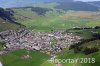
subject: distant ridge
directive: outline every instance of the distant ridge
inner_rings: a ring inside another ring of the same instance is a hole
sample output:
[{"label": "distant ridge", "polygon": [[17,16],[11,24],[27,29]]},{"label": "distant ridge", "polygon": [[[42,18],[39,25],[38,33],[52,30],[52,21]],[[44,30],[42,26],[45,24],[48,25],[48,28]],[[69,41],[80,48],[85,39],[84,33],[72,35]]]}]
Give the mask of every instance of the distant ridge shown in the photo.
[{"label": "distant ridge", "polygon": [[86,2],[77,1],[75,2],[64,2],[60,3],[60,5],[56,7],[58,9],[69,10],[82,11],[99,11],[99,8],[98,7],[93,5]]},{"label": "distant ridge", "polygon": [[17,7],[24,7],[31,6],[35,3],[52,3],[53,2],[54,3],[55,2],[60,4],[61,5],[54,7],[58,9],[69,10],[82,11],[98,11],[99,9],[98,5],[99,6],[100,6],[100,2],[96,1],[94,2],[85,2],[70,0],[0,0],[0,7],[6,8]]},{"label": "distant ridge", "polygon": [[100,7],[100,1],[95,1],[91,2],[87,2],[89,3],[96,6]]},{"label": "distant ridge", "polygon": [[20,7],[27,6],[31,5],[35,3],[45,3],[49,2],[47,3],[54,2],[71,2],[75,0],[0,0],[0,7],[6,8],[15,7]]}]

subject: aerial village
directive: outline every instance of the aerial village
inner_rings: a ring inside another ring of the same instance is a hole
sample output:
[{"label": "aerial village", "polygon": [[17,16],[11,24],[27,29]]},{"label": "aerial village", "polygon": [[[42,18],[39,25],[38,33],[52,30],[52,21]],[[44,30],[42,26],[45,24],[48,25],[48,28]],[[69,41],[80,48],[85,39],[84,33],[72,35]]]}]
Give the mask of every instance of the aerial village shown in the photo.
[{"label": "aerial village", "polygon": [[2,55],[15,50],[20,49],[25,49],[30,51],[33,50],[39,50],[39,51],[48,53],[49,51],[49,54],[56,54],[54,53],[59,52],[63,49],[69,47],[74,44],[76,44],[80,42],[81,38],[80,36],[76,36],[71,33],[65,33],[62,31],[56,32],[58,31],[52,32],[34,32],[30,30],[25,29],[21,29],[19,30],[9,30],[2,32],[0,32],[0,41],[6,42],[5,43],[5,47],[0,51],[0,55]]}]

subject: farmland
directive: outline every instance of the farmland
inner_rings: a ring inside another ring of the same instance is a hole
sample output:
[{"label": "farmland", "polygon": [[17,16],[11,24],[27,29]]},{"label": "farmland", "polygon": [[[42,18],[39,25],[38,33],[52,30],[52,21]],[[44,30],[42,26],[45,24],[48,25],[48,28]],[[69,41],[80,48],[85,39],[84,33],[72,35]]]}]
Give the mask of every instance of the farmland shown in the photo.
[{"label": "farmland", "polygon": [[40,15],[33,11],[30,10],[33,8],[28,7],[30,8],[18,8],[18,9],[16,8],[12,10],[15,11],[15,15],[14,15],[16,19],[16,21],[24,25],[28,28],[35,31],[44,31],[59,30],[64,30],[69,29],[75,27],[90,27],[99,26],[100,24],[99,22],[100,20],[99,21],[100,15],[99,16],[100,12],[83,11],[76,11],[78,12],[74,11],[66,11],[68,12],[61,10],[54,10],[54,9],[51,11],[47,11],[44,15]]}]

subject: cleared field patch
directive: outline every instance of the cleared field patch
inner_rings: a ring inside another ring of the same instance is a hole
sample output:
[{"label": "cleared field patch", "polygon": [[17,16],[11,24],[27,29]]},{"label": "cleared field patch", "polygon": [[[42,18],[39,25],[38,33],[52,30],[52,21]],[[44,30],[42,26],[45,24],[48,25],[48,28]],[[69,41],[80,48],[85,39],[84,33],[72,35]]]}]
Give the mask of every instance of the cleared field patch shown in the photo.
[{"label": "cleared field patch", "polygon": [[100,14],[98,11],[98,13],[96,12],[82,11],[74,11],[76,12],[73,11],[71,12],[67,12],[64,16],[65,19],[72,17],[77,17],[82,18],[86,18]]}]

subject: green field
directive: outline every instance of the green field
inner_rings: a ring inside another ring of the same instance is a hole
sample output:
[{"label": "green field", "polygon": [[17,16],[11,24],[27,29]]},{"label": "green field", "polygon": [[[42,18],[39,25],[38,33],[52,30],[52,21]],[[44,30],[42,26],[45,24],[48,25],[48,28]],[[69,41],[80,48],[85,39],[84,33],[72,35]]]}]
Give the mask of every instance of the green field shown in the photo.
[{"label": "green field", "polygon": [[95,41],[91,41],[83,44],[79,47],[84,47],[81,49],[87,48],[85,47],[92,48],[94,47],[100,49],[100,40],[93,40]]},{"label": "green field", "polygon": [[61,60],[66,59],[75,59],[80,58],[78,59],[83,58],[95,58],[95,63],[78,63],[80,62],[76,63],[68,63],[70,62],[66,63],[62,63],[63,66],[99,66],[100,64],[99,58],[100,56],[100,52],[93,53],[88,55],[86,55],[82,53],[74,53],[74,51],[72,50],[64,52],[62,52],[62,53],[61,55],[60,53],[57,59],[63,59]]},{"label": "green field", "polygon": [[[81,11],[76,11],[78,12],[74,11],[66,11],[53,9],[52,11],[45,12],[47,13],[44,15],[39,15],[35,12],[31,11],[31,8],[25,8],[21,9],[20,7],[19,9],[15,8],[17,9],[12,9],[15,13],[14,12],[14,17],[18,20],[16,21],[24,25],[28,28],[35,31],[44,31],[59,30],[64,30],[69,29],[75,27],[85,27],[89,26],[90,27],[98,26],[100,25],[99,21],[100,23],[99,17],[100,19],[100,15],[99,14],[100,12],[95,12]],[[49,6],[48,8],[50,8]]]},{"label": "green field", "polygon": [[31,58],[24,59],[20,58],[24,55],[27,55],[27,51],[25,50],[17,50],[13,52],[2,56],[0,56],[0,60],[3,64],[5,66],[19,66],[17,65],[24,66],[41,66],[41,64],[45,63],[50,57],[50,56],[45,54],[38,51],[32,51],[30,52],[30,56]]},{"label": "green field", "polygon": [[93,38],[93,33],[94,35],[93,31],[94,32],[100,33],[100,29],[87,29],[77,30],[69,29],[71,30],[67,30],[65,31],[70,32],[74,34],[75,35],[81,36],[83,39],[89,39]]},{"label": "green field", "polygon": [[100,66],[100,62],[99,59],[100,55],[100,51],[92,53],[92,54],[85,55],[83,52],[83,51],[86,47],[91,48],[95,47],[96,48],[100,49],[100,45],[98,44],[100,44],[100,40],[96,40],[92,41],[89,42],[85,43],[84,43],[78,46],[82,48],[82,51],[77,53],[75,53],[73,49],[71,50],[65,49],[61,51],[61,52],[57,54],[59,56],[56,58],[61,59],[68,59],[81,58],[95,58],[95,63],[62,63],[63,66]]}]

